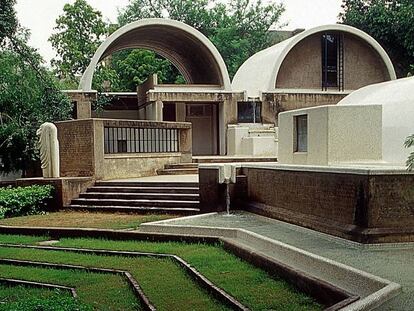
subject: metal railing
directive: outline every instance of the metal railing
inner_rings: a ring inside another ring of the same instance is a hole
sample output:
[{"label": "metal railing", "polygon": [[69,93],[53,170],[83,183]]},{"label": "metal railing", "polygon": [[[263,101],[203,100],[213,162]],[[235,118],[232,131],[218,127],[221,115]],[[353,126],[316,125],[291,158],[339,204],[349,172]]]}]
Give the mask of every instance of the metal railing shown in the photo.
[{"label": "metal railing", "polygon": [[147,128],[125,127],[104,127],[104,154],[129,153],[174,153],[179,151],[179,130],[175,128]]}]

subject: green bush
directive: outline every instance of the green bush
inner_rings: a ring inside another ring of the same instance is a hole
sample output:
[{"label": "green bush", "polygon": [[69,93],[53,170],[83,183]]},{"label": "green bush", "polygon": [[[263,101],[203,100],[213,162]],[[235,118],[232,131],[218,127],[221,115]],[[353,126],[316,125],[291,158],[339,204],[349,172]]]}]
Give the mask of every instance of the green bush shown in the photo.
[{"label": "green bush", "polygon": [[46,211],[54,190],[53,186],[47,185],[42,186],[38,185],[32,185],[34,186],[10,188],[0,188],[0,218],[40,214]]}]

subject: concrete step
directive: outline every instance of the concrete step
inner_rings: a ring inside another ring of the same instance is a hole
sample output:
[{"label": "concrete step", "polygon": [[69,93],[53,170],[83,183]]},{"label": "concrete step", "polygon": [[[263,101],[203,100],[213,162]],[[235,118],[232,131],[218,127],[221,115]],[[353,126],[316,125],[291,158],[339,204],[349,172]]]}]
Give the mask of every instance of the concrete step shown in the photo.
[{"label": "concrete step", "polygon": [[94,185],[96,186],[103,187],[101,186],[108,187],[141,187],[139,188],[148,187],[156,187],[177,188],[181,187],[186,188],[198,188],[200,183],[196,182],[150,182],[128,181],[99,181]]},{"label": "concrete step", "polygon": [[89,192],[80,194],[80,198],[95,199],[114,199],[135,200],[139,200],[143,199],[148,200],[170,200],[175,201],[173,200],[186,201],[199,201],[199,194],[184,194],[166,193],[168,194],[162,193],[128,193],[106,192],[105,193],[99,192]]},{"label": "concrete step", "polygon": [[198,168],[198,164],[196,163],[181,163],[177,164],[169,164],[165,165],[164,169],[194,169]]},{"label": "concrete step", "polygon": [[73,205],[65,206],[65,209],[69,210],[78,211],[96,212],[113,213],[118,213],[141,214],[162,214],[185,215],[194,215],[199,213],[201,211],[197,208],[179,208],[157,207],[150,207],[120,206],[112,205],[105,206],[85,205],[81,205],[75,204]]},{"label": "concrete step", "polygon": [[181,175],[194,174],[198,174],[198,168],[175,168],[173,169],[161,169],[157,171],[157,174],[160,175]]},{"label": "concrete step", "polygon": [[113,193],[162,193],[183,194],[199,194],[199,187],[123,187],[101,186],[93,186],[95,187],[88,188],[86,192]]},{"label": "concrete step", "polygon": [[199,201],[191,201],[169,200],[156,200],[136,199],[132,200],[126,199],[95,199],[83,198],[80,198],[72,200],[71,205],[78,205],[101,206],[117,206],[140,207],[151,207],[174,208],[199,208]]}]

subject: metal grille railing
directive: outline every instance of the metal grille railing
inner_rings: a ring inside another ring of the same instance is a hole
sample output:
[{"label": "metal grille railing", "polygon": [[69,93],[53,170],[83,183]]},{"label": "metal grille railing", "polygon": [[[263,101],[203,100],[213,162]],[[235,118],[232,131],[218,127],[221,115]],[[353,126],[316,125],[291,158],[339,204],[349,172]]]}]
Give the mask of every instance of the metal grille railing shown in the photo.
[{"label": "metal grille railing", "polygon": [[165,153],[178,152],[179,146],[178,129],[168,128],[144,128],[122,127],[104,127],[104,154],[127,153]]}]

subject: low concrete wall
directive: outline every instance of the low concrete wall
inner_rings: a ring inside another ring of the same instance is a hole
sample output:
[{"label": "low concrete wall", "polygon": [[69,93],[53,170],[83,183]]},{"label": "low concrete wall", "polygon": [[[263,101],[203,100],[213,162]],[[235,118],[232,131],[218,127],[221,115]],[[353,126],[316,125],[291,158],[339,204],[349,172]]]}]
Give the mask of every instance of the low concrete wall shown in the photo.
[{"label": "low concrete wall", "polygon": [[91,178],[85,177],[81,178],[34,178],[16,179],[16,186],[47,185],[52,185],[55,189],[55,196],[53,200],[54,204],[53,203],[50,210],[60,210],[65,206],[69,205],[72,199],[78,198],[80,193],[84,192],[89,187],[93,185],[95,181]]},{"label": "low concrete wall", "polygon": [[102,179],[106,180],[115,179],[128,178],[152,176],[156,175],[158,169],[163,168],[167,164],[173,164],[180,163],[181,157],[180,153],[167,154],[152,153],[148,154],[135,154],[127,155],[123,154],[105,155],[104,160]]}]

